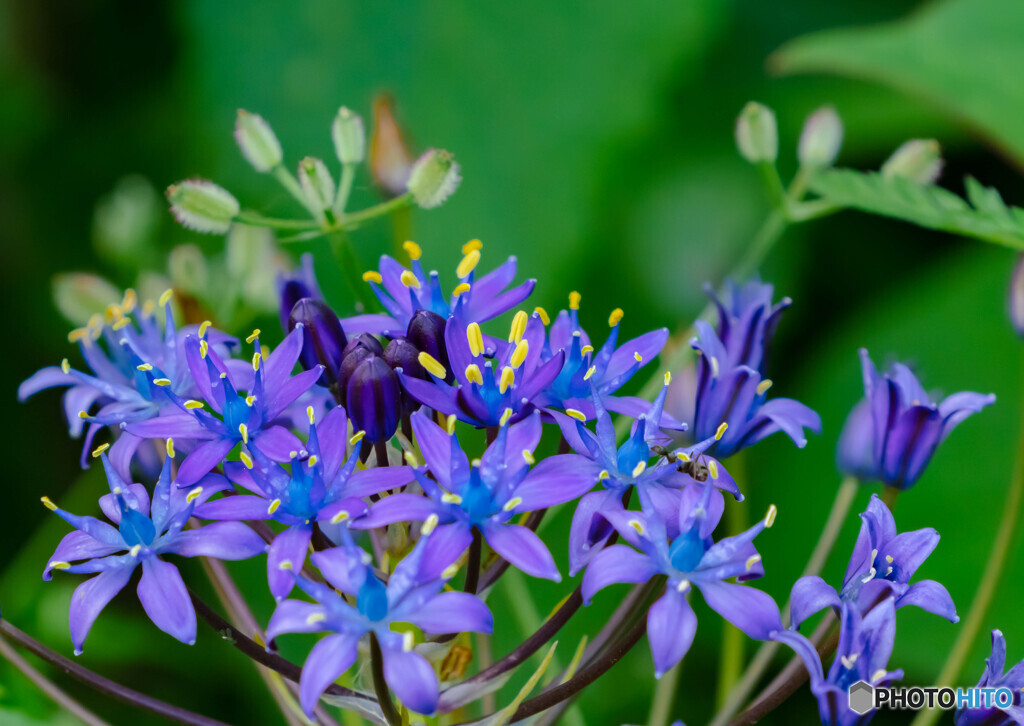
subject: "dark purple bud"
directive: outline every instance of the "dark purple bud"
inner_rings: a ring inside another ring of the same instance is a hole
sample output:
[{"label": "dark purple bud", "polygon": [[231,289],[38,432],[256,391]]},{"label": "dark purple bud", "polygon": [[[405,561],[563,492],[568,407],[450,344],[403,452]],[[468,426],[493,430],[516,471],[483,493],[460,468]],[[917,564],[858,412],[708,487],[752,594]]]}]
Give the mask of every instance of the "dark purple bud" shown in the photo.
[{"label": "dark purple bud", "polygon": [[405,375],[426,380],[430,380],[418,359],[419,352],[406,338],[396,338],[389,343],[383,353],[383,359],[393,369],[402,369]]},{"label": "dark purple bud", "polygon": [[343,357],[343,353],[348,343],[338,317],[324,302],[308,297],[297,300],[287,320],[287,330],[292,331],[299,322],[304,326],[303,345],[300,360],[303,367],[308,370],[321,363],[325,368],[324,372],[328,385],[336,384]]},{"label": "dark purple bud", "polygon": [[346,394],[346,409],[355,429],[365,431],[367,440],[374,442],[389,440],[397,429],[401,410],[401,386],[397,375],[382,357],[371,354],[364,358],[354,370],[348,380]]},{"label": "dark purple bud", "polygon": [[416,311],[410,321],[407,331],[407,339],[417,351],[427,353],[444,366],[446,370],[451,369],[444,340],[446,321],[439,314],[423,309]]},{"label": "dark purple bud", "polygon": [[300,266],[288,274],[279,277],[277,284],[280,303],[280,316],[282,328],[290,330],[288,322],[289,317],[295,305],[300,299],[307,298],[323,301],[323,296],[320,291],[314,272],[312,255],[306,253],[302,257]]},{"label": "dark purple bud", "polygon": [[342,357],[346,357],[357,348],[364,348],[375,355],[379,356],[383,355],[383,347],[376,337],[368,333],[361,333],[349,341],[343,352]]},{"label": "dark purple bud", "polygon": [[346,348],[348,353],[343,355],[342,361],[339,369],[337,387],[335,398],[342,406],[346,405],[347,384],[352,375],[357,367],[367,358],[375,355],[371,350],[362,345],[352,345],[355,341],[351,341]]}]

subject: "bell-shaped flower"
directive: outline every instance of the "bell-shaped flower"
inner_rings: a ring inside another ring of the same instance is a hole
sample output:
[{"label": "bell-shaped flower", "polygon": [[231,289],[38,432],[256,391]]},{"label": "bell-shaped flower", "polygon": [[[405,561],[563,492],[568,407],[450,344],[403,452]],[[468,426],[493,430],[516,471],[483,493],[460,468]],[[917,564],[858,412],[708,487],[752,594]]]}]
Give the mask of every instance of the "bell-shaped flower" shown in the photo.
[{"label": "bell-shaped flower", "polygon": [[709,284],[704,289],[715,305],[718,317],[716,333],[725,350],[725,356],[719,361],[722,368],[727,370],[743,365],[758,371],[762,377],[766,374],[769,350],[782,312],[792,304],[791,299],[787,297],[772,305],[774,287],[755,278],[741,284],[731,279],[725,282],[723,293],[719,296]]},{"label": "bell-shaped flower", "polygon": [[1006,658],[1006,643],[1002,632],[996,629],[991,632],[992,645],[991,654],[986,660],[986,667],[976,688],[1008,689],[1014,694],[1010,705],[1001,707],[994,704],[988,707],[970,708],[960,707],[955,714],[955,726],[1014,726],[1024,723],[1024,706],[1021,702],[1021,693],[1024,689],[1024,661],[1019,662],[1004,673]]},{"label": "bell-shaped flower", "polygon": [[913,605],[957,623],[959,619],[952,599],[944,586],[933,580],[925,580],[910,584],[910,580],[938,544],[939,535],[932,527],[897,534],[895,521],[889,509],[876,495],[872,495],[867,510],[861,514],[862,524],[841,589],[837,591],[818,576],[805,576],[796,582],[792,591],[792,623],[797,628],[801,622],[826,607],[840,608],[843,602],[854,603],[864,613],[885,597],[893,597],[896,608]]},{"label": "bell-shaped flower", "polygon": [[916,483],[941,443],[957,425],[970,416],[995,402],[995,396],[969,392],[956,393],[937,403],[930,398],[909,368],[899,363],[894,363],[887,374],[879,374],[865,349],[861,349],[865,396],[854,408],[847,420],[840,438],[837,455],[838,468],[845,474],[852,475],[866,481],[881,481],[887,486],[906,489]]},{"label": "bell-shaped flower", "polygon": [[248,559],[265,551],[267,546],[251,529],[239,522],[224,522],[193,529],[183,529],[196,507],[212,495],[231,486],[221,475],[209,474],[188,491],[171,485],[172,444],[168,444],[169,453],[154,489],[152,502],[144,485],[126,483],[115,470],[105,453],[100,453],[111,491],[99,499],[99,506],[113,525],[90,516],[73,515],[57,507],[45,496],[42,502],[76,529],[65,536],[46,565],[42,578],[49,581],[53,570],[77,573],[99,573],[77,587],[71,599],[69,617],[71,635],[76,654],[81,652],[87,635],[99,613],[128,582],[137,566],[142,564],[143,572],[136,591],[147,615],[158,628],[189,645],[196,639],[196,616],[188,593],[177,567],[161,559],[161,555],[203,556],[226,560]]},{"label": "bell-shaped flower", "polygon": [[[486,605],[474,596],[463,592],[441,591],[447,580],[437,568],[427,565],[424,555],[436,534],[422,536],[412,552],[399,562],[385,584],[374,571],[369,554],[354,545],[350,539],[342,546],[312,554],[312,560],[330,585],[315,583],[301,577],[297,578],[298,585],[315,603],[288,599],[279,604],[268,626],[268,640],[286,633],[330,632],[316,644],[305,661],[300,680],[300,699],[303,710],[310,716],[321,694],[356,662],[359,642],[366,633],[373,633],[379,642],[383,659],[383,674],[388,685],[404,706],[417,713],[430,714],[437,709],[439,682],[433,667],[416,649],[413,631],[392,629],[395,624],[410,623],[429,633],[493,632],[493,618]],[[444,555],[450,565],[459,555],[449,549]]]}]

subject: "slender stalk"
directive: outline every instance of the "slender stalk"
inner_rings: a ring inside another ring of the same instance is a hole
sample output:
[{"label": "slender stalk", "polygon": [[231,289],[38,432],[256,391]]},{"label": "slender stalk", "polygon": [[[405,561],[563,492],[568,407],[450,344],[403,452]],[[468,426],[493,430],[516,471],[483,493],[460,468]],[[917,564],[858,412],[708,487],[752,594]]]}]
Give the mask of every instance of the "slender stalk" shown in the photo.
[{"label": "slender stalk", "polygon": [[278,164],[272,171],[273,175],[278,181],[292,196],[305,209],[315,216],[317,212],[310,204],[305,195],[298,180],[295,177],[283,164]]},{"label": "slender stalk", "polygon": [[351,192],[357,168],[357,164],[343,164],[339,183],[336,196],[333,207],[334,217],[342,217],[349,197]]},{"label": "slender stalk", "polygon": [[0,632],[14,640],[31,652],[99,692],[151,712],[178,723],[199,726],[228,726],[223,722],[194,713],[143,694],[104,677],[78,664],[55,652],[14,626],[6,620],[0,620]]},{"label": "slender stalk", "polygon": [[296,220],[267,217],[251,210],[242,210],[232,221],[243,225],[263,227],[285,231],[306,231],[320,229],[320,224],[312,220]]},{"label": "slender stalk", "polygon": [[[719,709],[726,703],[735,685],[739,680],[743,671],[744,647],[744,637],[742,632],[730,623],[722,621],[722,644],[720,650],[721,655],[719,663],[718,681],[716,691],[716,704]],[[731,501],[726,503],[725,517],[726,521],[726,534],[733,536],[745,531],[747,524],[747,510],[737,502]],[[729,459],[729,470],[736,481],[747,481],[746,470],[746,457],[744,452],[740,452]]]},{"label": "slender stalk", "polygon": [[648,726],[664,726],[669,720],[682,665],[678,664],[673,667],[658,680],[655,691],[650,714],[648,720]]},{"label": "slender stalk", "polygon": [[891,510],[894,510],[896,504],[901,490],[895,487],[884,486],[882,490],[881,497],[882,502]]},{"label": "slender stalk", "polygon": [[476,594],[480,578],[482,547],[482,539],[480,531],[475,527],[472,528],[472,541],[470,545],[467,566],[467,573],[464,588],[465,593]]},{"label": "slender stalk", "polygon": [[0,638],[0,655],[21,672],[46,695],[59,705],[88,726],[108,726],[108,724],[76,701],[38,671],[2,638]]},{"label": "slender stalk", "polygon": [[361,274],[362,269],[349,236],[343,229],[329,233],[329,243],[332,251],[349,289],[357,303],[357,311],[362,312],[377,309],[376,300],[367,284],[363,280]]},{"label": "slender stalk", "polygon": [[[956,684],[964,662],[977,636],[994,594],[1004,567],[1019,515],[1024,487],[1024,419],[1022,419],[1019,435],[1016,457],[1004,505],[1003,514],[993,542],[989,557],[967,616],[961,622],[960,631],[952,649],[935,683],[943,686]],[[911,726],[931,726],[941,716],[941,712],[931,709],[919,712]],[[1024,414],[1024,403],[1020,409]]]},{"label": "slender stalk", "polygon": [[384,677],[383,667],[383,658],[380,645],[374,632],[370,632],[371,669],[375,693],[385,719],[390,726],[402,726],[402,720],[391,697],[390,692]]}]

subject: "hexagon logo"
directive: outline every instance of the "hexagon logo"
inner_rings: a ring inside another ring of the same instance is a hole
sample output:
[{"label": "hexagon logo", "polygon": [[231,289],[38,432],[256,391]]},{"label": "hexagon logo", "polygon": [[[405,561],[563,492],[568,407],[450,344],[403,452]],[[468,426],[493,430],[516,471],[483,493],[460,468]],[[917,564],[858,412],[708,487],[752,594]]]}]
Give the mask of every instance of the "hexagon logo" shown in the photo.
[{"label": "hexagon logo", "polygon": [[874,700],[873,696],[874,688],[867,682],[862,680],[853,684],[849,690],[849,708],[860,716],[866,714],[874,708]]}]

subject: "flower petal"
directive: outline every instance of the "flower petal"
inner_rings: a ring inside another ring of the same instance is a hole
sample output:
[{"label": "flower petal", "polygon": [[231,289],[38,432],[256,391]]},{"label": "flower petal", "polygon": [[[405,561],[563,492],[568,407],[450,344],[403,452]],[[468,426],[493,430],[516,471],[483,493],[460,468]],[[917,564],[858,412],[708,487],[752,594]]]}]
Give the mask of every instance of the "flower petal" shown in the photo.
[{"label": "flower petal", "polygon": [[300,680],[300,701],[304,712],[310,717],[322,693],[355,662],[358,653],[357,646],[360,634],[347,632],[329,635],[318,642],[311,651],[304,664]]},{"label": "flower petal", "polygon": [[898,599],[896,604],[897,608],[914,605],[928,612],[944,617],[953,623],[957,623],[959,620],[953,600],[945,587],[934,580],[924,580],[914,584]]},{"label": "flower petal", "polygon": [[384,674],[386,682],[405,707],[420,714],[431,714],[436,710],[439,685],[437,677],[432,666],[420,655],[412,651],[404,651],[401,645],[401,638],[395,634],[396,639],[390,638],[381,645],[384,663]]},{"label": "flower petal", "polygon": [[243,560],[259,555],[267,550],[267,544],[252,529],[240,522],[217,522],[195,529],[182,530],[172,541],[172,545],[165,550],[187,557],[204,556],[224,560]]},{"label": "flower petal", "polygon": [[582,581],[582,594],[584,603],[589,604],[594,594],[608,585],[622,583],[638,583],[645,582],[659,572],[657,568],[648,557],[625,545],[613,545],[598,553],[588,565]]},{"label": "flower petal", "polygon": [[194,644],[196,637],[196,615],[190,598],[178,568],[153,556],[143,561],[143,573],[137,589],[138,596],[146,613],[156,626],[178,640],[189,645]]},{"label": "flower petal", "polygon": [[793,628],[798,628],[804,620],[827,607],[840,607],[839,594],[819,576],[806,576],[800,578],[793,586],[791,596],[791,616]]},{"label": "flower petal", "polygon": [[427,632],[436,633],[449,633],[476,632],[489,634],[493,632],[493,617],[487,606],[476,596],[461,592],[442,592],[431,599],[409,616],[409,621]]},{"label": "flower petal", "polygon": [[650,607],[647,617],[647,632],[655,667],[655,677],[659,678],[680,661],[689,649],[693,641],[697,625],[697,619],[687,600],[686,594],[670,586],[664,595]]},{"label": "flower petal", "polygon": [[772,631],[783,629],[778,606],[769,595],[752,587],[711,580],[706,581],[698,580],[693,583],[699,587],[708,605],[728,621],[754,639],[763,640],[767,639]]},{"label": "flower petal", "polygon": [[482,528],[482,534],[493,550],[518,569],[533,576],[557,581],[561,578],[553,558],[545,545],[533,531],[521,525],[503,525],[488,521]]},{"label": "flower petal", "polygon": [[272,595],[278,600],[283,599],[292,589],[295,583],[294,573],[298,573],[305,563],[307,550],[312,534],[312,525],[293,525],[278,534],[275,538],[268,553],[267,565],[268,581]]},{"label": "flower petal", "polygon": [[77,587],[72,596],[69,608],[69,623],[73,646],[77,654],[82,652],[85,640],[97,616],[110,601],[128,582],[135,567],[134,561],[128,565],[120,566],[105,570],[95,577],[88,579]]}]

